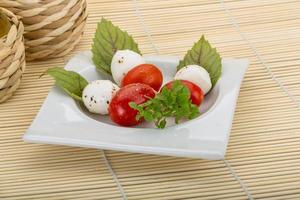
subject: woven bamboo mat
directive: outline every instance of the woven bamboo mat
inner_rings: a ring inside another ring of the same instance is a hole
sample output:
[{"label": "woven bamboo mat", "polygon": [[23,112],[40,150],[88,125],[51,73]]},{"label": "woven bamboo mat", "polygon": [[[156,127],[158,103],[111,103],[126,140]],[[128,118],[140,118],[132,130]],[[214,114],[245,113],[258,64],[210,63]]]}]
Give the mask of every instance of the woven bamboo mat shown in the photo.
[{"label": "woven bamboo mat", "polygon": [[[84,37],[79,46],[69,55],[64,58],[45,61],[28,63],[26,72],[20,89],[7,103],[0,105],[0,200],[39,199],[61,200],[66,199],[128,199],[133,200],[158,199],[228,199],[232,200],[253,199],[300,199],[300,52],[300,1],[264,0],[241,1],[235,0],[221,1],[203,0],[88,0],[89,16]],[[101,150],[24,143],[21,138],[37,113],[53,83],[52,79],[46,76],[41,79],[37,77],[49,67],[59,66],[63,67],[69,58],[76,52],[89,49],[97,23],[103,15],[135,36],[144,54],[162,54],[182,56],[189,47],[203,34],[217,47],[223,57],[250,58],[251,64],[242,86],[234,119],[229,146],[225,161],[211,161],[126,153],[106,150],[104,155]],[[111,172],[105,159],[106,157],[115,172],[116,178]]]}]

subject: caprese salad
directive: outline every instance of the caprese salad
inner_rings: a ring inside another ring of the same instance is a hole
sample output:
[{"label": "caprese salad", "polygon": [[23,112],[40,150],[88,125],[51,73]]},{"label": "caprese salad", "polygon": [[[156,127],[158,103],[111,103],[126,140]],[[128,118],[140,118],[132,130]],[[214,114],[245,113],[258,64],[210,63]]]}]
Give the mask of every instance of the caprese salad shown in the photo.
[{"label": "caprese salad", "polygon": [[55,79],[58,86],[76,100],[81,102],[91,113],[102,115],[109,115],[110,119],[117,124],[123,126],[134,126],[144,121],[144,120],[155,123],[158,128],[164,128],[167,122],[166,118],[173,118],[177,124],[183,119],[193,119],[199,115],[199,108],[204,100],[205,96],[214,86],[221,75],[221,58],[216,49],[212,48],[207,40],[202,36],[186,54],[177,67],[177,71],[173,80],[163,85],[163,75],[159,67],[146,62],[132,37],[109,21],[103,18],[97,28],[92,48],[94,64],[99,71],[111,75],[114,81],[106,80],[96,80],[89,83],[78,73],[71,71],[67,71],[61,68],[52,68],[47,70],[46,74],[50,75]]}]

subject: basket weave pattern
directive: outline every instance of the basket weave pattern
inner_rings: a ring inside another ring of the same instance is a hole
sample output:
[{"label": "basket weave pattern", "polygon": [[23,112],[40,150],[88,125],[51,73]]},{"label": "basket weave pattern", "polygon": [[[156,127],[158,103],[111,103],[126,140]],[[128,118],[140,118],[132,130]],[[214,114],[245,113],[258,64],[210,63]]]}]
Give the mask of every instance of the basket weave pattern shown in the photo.
[{"label": "basket weave pattern", "polygon": [[81,38],[86,21],[87,15],[86,4],[86,0],[34,0],[30,1],[18,0],[1,0],[0,5],[10,10],[20,17],[25,27],[25,34],[26,60],[43,59],[63,56],[69,53],[80,40]]},{"label": "basket weave pattern", "polygon": [[24,40],[23,35],[24,29],[23,25],[13,13],[5,9],[0,9],[0,11],[8,18],[11,23],[11,27],[7,35],[0,39],[0,104],[6,100],[11,97],[14,91],[19,87],[22,75],[25,69],[25,55]]}]

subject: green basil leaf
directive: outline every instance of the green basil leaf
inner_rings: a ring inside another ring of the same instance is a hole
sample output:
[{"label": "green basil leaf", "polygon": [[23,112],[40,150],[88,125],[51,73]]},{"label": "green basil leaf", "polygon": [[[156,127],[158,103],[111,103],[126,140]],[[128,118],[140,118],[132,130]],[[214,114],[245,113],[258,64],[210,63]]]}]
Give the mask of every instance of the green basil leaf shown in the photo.
[{"label": "green basil leaf", "polygon": [[212,84],[213,87],[217,82],[221,75],[222,69],[221,57],[220,56],[216,49],[211,47],[210,43],[206,40],[204,36],[202,36],[199,41],[194,44],[192,48],[193,49],[188,50],[188,51],[177,67],[177,71],[178,70],[185,66],[194,64],[199,65],[206,69],[208,72],[210,76]]},{"label": "green basil leaf", "polygon": [[122,31],[118,26],[113,25],[111,21],[109,21],[104,18],[102,18],[101,22],[98,23],[96,32],[93,41],[92,49],[93,57],[92,59],[98,70],[107,73],[111,75],[111,64],[112,58],[117,50],[121,50],[128,49],[136,52],[141,54],[140,49],[139,51],[138,45],[130,35],[126,31]]},{"label": "green basil leaf", "polygon": [[88,85],[88,83],[85,78],[84,78],[79,74],[75,72],[66,70],[61,68],[55,67],[56,68],[51,68],[46,71],[45,74],[47,74],[51,76],[55,79],[57,85],[69,95],[76,100],[81,101],[82,101],[82,92],[84,88]]}]

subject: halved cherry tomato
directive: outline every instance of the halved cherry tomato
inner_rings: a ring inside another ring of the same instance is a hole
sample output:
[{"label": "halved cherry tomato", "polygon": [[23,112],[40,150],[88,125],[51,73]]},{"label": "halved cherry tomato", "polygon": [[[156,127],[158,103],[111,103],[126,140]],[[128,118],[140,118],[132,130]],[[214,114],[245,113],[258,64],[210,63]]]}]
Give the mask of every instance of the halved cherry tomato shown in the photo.
[{"label": "halved cherry tomato", "polygon": [[163,80],[163,76],[161,72],[155,65],[149,64],[142,64],[135,67],[129,71],[128,72],[125,76],[122,81],[122,87],[133,83],[142,83],[148,85],[157,91],[159,90],[162,84]]},{"label": "halved cherry tomato", "polygon": [[[200,87],[193,83],[189,81],[185,80],[178,80],[189,89],[191,95],[190,98],[193,104],[200,106],[204,99],[204,94]],[[172,82],[168,82],[165,86],[166,87],[170,89],[171,89],[173,84],[176,81],[170,81]]]},{"label": "halved cherry tomato", "polygon": [[150,86],[143,84],[138,83],[134,84],[131,84],[124,87],[120,89],[112,99],[110,104],[109,107],[109,115],[111,119],[111,120],[120,125],[125,126],[131,126],[136,125],[142,121],[142,120],[137,121],[135,118],[138,112],[134,109],[129,106],[130,101],[131,102],[135,102],[137,104],[141,104],[145,102],[150,98],[153,98],[155,95],[155,91]]}]

